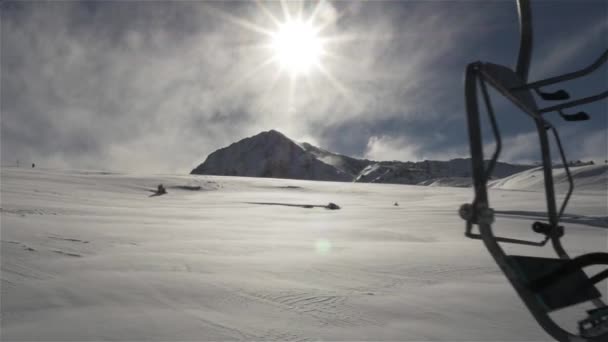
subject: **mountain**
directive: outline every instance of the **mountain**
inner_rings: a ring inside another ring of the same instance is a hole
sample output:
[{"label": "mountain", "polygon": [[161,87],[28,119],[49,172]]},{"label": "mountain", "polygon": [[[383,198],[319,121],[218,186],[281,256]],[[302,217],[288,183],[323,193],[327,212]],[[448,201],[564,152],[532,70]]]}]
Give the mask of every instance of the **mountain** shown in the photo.
[{"label": "mountain", "polygon": [[[359,173],[355,179],[358,182],[391,183],[406,184],[433,185],[446,185],[462,187],[472,186],[471,174],[470,159],[457,158],[449,161],[438,161],[406,162],[395,161],[387,162],[379,162],[370,164]],[[534,166],[524,165],[515,165],[501,162],[497,162],[493,174],[493,178],[502,178],[531,168]]]},{"label": "mountain", "polygon": [[333,153],[314,146],[305,142],[299,145],[307,152],[319,160],[329,165],[331,165],[343,172],[351,176],[352,181],[361,171],[363,169],[373,162],[368,160],[355,159],[355,158]]},{"label": "mountain", "polygon": [[[470,159],[455,159],[448,161],[424,161],[420,162],[376,161],[354,158],[334,153],[309,144],[295,142],[276,130],[269,130],[241,140],[210,154],[204,162],[190,172],[194,174],[282,178],[333,181],[434,185],[471,186]],[[501,178],[532,168],[532,166],[497,163],[494,175]]]},{"label": "mountain", "polygon": [[283,178],[313,180],[351,181],[353,176],[336,167],[322,161],[313,153],[308,151],[301,145],[296,143],[279,132],[274,130],[270,130],[242,140],[220,149],[210,154],[204,162],[190,172],[193,174],[238,176]]}]

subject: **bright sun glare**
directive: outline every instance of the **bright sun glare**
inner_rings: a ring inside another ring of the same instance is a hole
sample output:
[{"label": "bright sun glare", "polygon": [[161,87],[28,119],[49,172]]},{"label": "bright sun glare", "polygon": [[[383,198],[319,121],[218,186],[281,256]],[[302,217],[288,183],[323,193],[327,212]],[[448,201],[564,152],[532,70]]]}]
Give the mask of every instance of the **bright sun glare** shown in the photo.
[{"label": "bright sun glare", "polygon": [[322,42],[318,35],[318,29],[315,29],[310,23],[299,20],[293,20],[288,22],[281,24],[278,31],[272,35],[272,40],[271,45],[275,55],[276,60],[280,62],[281,66],[291,73],[292,75],[297,74],[308,73],[313,66],[318,66],[323,50]]},{"label": "bright sun glare", "polygon": [[[259,9],[259,14],[267,26],[263,26],[244,18],[235,16],[218,10],[219,15],[233,23],[247,30],[263,35],[265,40],[254,46],[260,48],[269,55],[259,63],[253,66],[235,82],[243,82],[253,77],[262,70],[274,66],[278,66],[274,75],[265,86],[266,92],[274,88],[281,75],[287,75],[289,80],[288,95],[289,108],[293,108],[292,101],[297,91],[298,83],[302,78],[312,82],[312,72],[326,80],[338,91],[349,99],[349,89],[333,75],[330,67],[343,57],[335,51],[337,44],[343,43],[351,39],[349,35],[329,34],[333,31],[335,22],[340,16],[331,5],[324,0],[320,0],[313,2],[289,0],[277,0],[269,4],[279,4],[280,10],[275,5],[274,10],[267,8],[263,1],[254,1]],[[328,62],[334,62],[329,65],[323,65]]]}]

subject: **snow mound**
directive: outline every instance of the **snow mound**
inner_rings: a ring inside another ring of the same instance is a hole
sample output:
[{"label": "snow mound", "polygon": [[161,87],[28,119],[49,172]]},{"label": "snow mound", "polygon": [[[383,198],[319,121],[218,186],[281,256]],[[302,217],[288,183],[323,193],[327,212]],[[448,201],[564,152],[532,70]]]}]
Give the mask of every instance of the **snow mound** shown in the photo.
[{"label": "snow mound", "polygon": [[[583,191],[604,192],[608,192],[608,165],[586,165],[584,166],[570,167],[575,186],[575,192]],[[528,190],[541,191],[544,189],[544,180],[542,168],[539,167],[521,172],[507,177],[490,182],[489,187],[497,189]],[[568,190],[568,179],[564,167],[558,167],[553,169],[554,182],[556,190],[561,192]]]}]

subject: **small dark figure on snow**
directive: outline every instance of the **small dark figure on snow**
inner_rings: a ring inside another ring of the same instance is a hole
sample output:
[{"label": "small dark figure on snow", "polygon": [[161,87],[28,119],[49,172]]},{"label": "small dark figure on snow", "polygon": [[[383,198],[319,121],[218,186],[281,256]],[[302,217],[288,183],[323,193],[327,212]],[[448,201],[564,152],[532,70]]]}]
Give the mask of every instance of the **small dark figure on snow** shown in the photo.
[{"label": "small dark figure on snow", "polygon": [[159,184],[157,187],[156,193],[155,191],[150,197],[163,195],[167,193],[167,192],[163,184]]},{"label": "small dark figure on snow", "polygon": [[32,163],[32,168],[35,168],[35,163]]},{"label": "small dark figure on snow", "polygon": [[335,210],[341,209],[339,208],[341,207],[336,204],[331,202],[330,202],[329,204],[325,206],[326,209]]},{"label": "small dark figure on snow", "polygon": [[395,201],[394,206],[399,206],[398,202],[396,202]]}]

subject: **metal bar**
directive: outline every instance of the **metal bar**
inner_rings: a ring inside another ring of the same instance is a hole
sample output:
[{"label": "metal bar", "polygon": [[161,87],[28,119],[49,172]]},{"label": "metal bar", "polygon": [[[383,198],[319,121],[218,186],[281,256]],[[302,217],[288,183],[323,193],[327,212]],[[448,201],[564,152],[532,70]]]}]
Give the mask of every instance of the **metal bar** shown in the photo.
[{"label": "metal bar", "polygon": [[557,105],[544,108],[538,110],[538,113],[544,113],[556,111],[581,105],[594,102],[608,97],[608,91],[601,92],[603,93],[595,95],[568,102]]},{"label": "metal bar", "polygon": [[[547,238],[542,241],[538,242],[511,238],[499,237],[495,236],[494,238],[497,242],[501,242],[515,244],[526,245],[540,247],[544,246],[548,241],[549,239]],[[468,232],[464,235],[467,237],[473,239],[483,240],[482,235],[480,234],[472,233]]]},{"label": "metal bar", "polygon": [[605,270],[597,274],[590,278],[590,282],[593,284],[599,283],[601,281],[605,279],[608,279],[608,269]]},{"label": "metal bar", "polygon": [[517,2],[520,31],[520,44],[516,68],[516,72],[524,82],[527,82],[532,56],[533,39],[532,18],[531,9],[529,0],[518,0]]},{"label": "metal bar", "polygon": [[489,82],[489,84],[502,94],[525,113],[534,119],[543,121],[547,126],[549,123],[543,119],[543,118],[536,110],[536,108],[531,108],[521,101],[510,89],[506,88],[497,80],[489,73],[484,70],[483,64],[480,65],[480,73],[484,80]]},{"label": "metal bar", "polygon": [[482,141],[480,119],[477,96],[477,80],[481,64],[479,61],[468,65],[466,69],[465,84],[465,98],[467,113],[469,133],[469,141],[471,156],[472,175],[474,183],[475,197],[473,208],[474,218],[477,212],[477,203],[487,203],[487,198],[485,178],[485,172]]},{"label": "metal bar", "polygon": [[574,189],[574,184],[572,176],[565,155],[557,129],[555,127],[551,127],[551,131],[553,132],[556,142],[567,177],[569,186],[568,191],[564,199],[557,217],[558,223],[563,214]]},{"label": "metal bar", "polygon": [[515,90],[534,89],[539,88],[545,86],[570,80],[582,77],[594,71],[607,61],[608,61],[608,48],[599,58],[590,65],[580,70],[562,75],[533,82],[520,87],[516,87],[510,90],[517,91]]},{"label": "metal bar", "polygon": [[540,142],[544,177],[545,189],[547,204],[548,218],[550,225],[554,227],[558,225],[557,218],[557,214],[555,198],[555,194],[552,170],[552,164],[550,152],[550,147],[546,131],[546,127],[543,122],[539,120],[535,120]]},{"label": "metal bar", "polygon": [[496,144],[495,150],[488,166],[485,173],[485,180],[486,184],[490,178],[502,149],[502,142],[498,126],[491,103],[491,102],[485,82],[482,77],[479,83],[480,83],[485,104],[486,104],[486,110],[490,120],[493,133],[495,138]]}]

